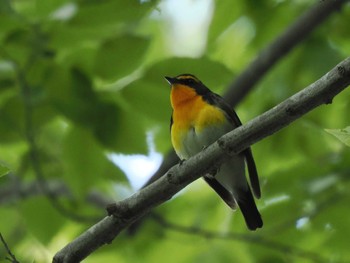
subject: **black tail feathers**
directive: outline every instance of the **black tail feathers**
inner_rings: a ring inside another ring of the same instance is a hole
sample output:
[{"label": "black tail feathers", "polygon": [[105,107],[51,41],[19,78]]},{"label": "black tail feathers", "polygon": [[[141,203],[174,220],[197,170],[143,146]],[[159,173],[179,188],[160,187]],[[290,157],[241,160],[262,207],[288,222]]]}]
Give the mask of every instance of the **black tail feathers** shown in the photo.
[{"label": "black tail feathers", "polygon": [[255,229],[260,228],[263,226],[263,222],[260,214],[255,203],[252,193],[249,187],[248,187],[246,191],[239,193],[239,198],[236,199],[237,202],[244,217],[247,227],[251,230],[257,230]]}]

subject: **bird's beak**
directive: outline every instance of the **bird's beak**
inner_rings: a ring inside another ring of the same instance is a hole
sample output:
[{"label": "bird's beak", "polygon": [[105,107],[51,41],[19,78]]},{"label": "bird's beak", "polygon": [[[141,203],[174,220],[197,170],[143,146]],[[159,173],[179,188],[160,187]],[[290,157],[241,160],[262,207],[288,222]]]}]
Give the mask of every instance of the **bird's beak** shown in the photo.
[{"label": "bird's beak", "polygon": [[165,76],[165,80],[166,79],[168,83],[172,85],[174,82],[175,84],[175,80],[177,79],[171,77]]}]

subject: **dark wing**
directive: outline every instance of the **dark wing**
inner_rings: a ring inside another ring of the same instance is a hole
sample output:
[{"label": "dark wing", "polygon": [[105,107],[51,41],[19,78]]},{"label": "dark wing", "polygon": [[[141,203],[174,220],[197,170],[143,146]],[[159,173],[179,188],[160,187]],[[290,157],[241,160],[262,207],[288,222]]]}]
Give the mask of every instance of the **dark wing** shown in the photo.
[{"label": "dark wing", "polygon": [[224,200],[227,205],[233,209],[235,209],[237,208],[237,204],[232,194],[223,187],[214,177],[204,176],[204,180],[209,184],[222,199],[223,200]]},{"label": "dark wing", "polygon": [[[254,159],[252,153],[251,148],[249,147],[242,152],[245,156],[246,161],[248,168],[250,182],[254,195],[256,198],[260,198],[261,194],[260,185],[257,171]],[[209,99],[208,97],[208,102],[214,105],[219,105],[221,109],[225,112],[227,116],[232,122],[236,127],[241,126],[242,124],[238,116],[234,110],[230,107],[222,97],[214,93],[213,92]]]},{"label": "dark wing", "polygon": [[249,177],[251,186],[255,197],[259,199],[261,197],[261,193],[259,180],[257,171],[254,159],[252,153],[251,148],[249,147],[243,151],[244,156],[245,154],[246,161],[248,168]]}]

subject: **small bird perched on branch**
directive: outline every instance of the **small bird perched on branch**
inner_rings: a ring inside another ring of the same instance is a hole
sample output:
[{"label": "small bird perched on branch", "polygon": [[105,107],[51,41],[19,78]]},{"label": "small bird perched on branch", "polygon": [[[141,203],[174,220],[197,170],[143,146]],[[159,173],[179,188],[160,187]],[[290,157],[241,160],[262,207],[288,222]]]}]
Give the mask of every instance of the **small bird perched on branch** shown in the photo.
[{"label": "small bird perched on branch", "polygon": [[[177,154],[181,160],[187,159],[201,151],[205,147],[213,143],[223,135],[241,125],[241,123],[235,111],[225,102],[223,98],[209,90],[200,80],[193,75],[189,74],[182,74],[176,77],[165,77],[171,86],[171,93],[170,97],[173,110],[171,118],[171,136],[172,144]],[[204,176],[204,179],[231,208],[236,210],[237,204],[242,211],[246,224],[250,230],[255,230],[262,227],[263,223],[261,216],[257,208],[249,185],[246,179],[245,172],[245,163],[247,163],[251,187],[256,198],[260,198],[261,195],[258,175],[250,147],[237,155],[233,156],[227,161],[225,161],[214,175],[208,174]]]}]

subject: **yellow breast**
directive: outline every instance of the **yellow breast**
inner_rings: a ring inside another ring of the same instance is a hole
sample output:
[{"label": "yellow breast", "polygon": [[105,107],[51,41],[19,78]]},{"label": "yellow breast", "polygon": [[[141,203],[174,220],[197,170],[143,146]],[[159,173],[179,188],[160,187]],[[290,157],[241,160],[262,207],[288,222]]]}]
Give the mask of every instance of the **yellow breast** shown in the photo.
[{"label": "yellow breast", "polygon": [[[200,150],[204,146],[206,139],[200,136],[204,130],[214,130],[227,121],[223,112],[221,109],[210,104],[203,100],[202,96],[198,95],[195,90],[186,86],[177,84],[172,87],[171,96],[171,102],[173,109],[173,124],[171,130],[171,136],[173,147],[179,156],[188,157],[185,155],[192,155]],[[208,136],[215,138],[219,136],[211,132]],[[218,134],[223,133],[219,127]],[[208,138],[209,142],[213,138]],[[197,148],[195,149],[188,149],[190,148]]]}]

